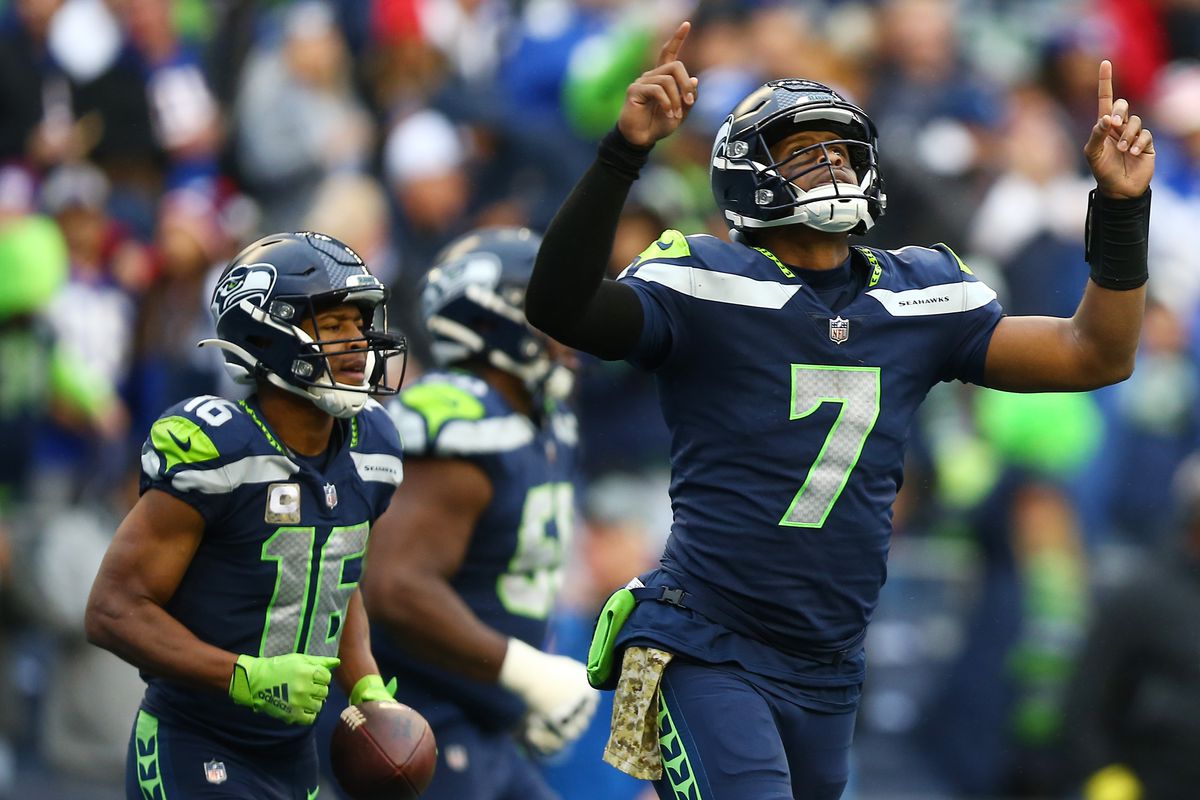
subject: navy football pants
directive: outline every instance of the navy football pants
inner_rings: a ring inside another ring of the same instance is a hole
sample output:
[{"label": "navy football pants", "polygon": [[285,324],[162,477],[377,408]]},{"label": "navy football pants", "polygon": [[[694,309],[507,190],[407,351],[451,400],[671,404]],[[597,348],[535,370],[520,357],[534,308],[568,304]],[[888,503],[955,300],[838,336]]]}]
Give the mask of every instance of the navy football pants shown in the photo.
[{"label": "navy football pants", "polygon": [[849,777],[849,757],[856,711],[831,714],[808,709],[779,694],[771,693],[765,679],[726,665],[716,666],[677,660],[667,666],[660,689],[660,745],[664,767],[664,777],[653,784],[661,800],[839,800]]},{"label": "navy football pants", "polygon": [[227,743],[189,728],[163,722],[140,708],[135,722],[127,758],[126,800],[170,800],[199,798],[206,800],[313,800],[319,789],[318,763],[314,740],[310,736],[298,745],[252,749]]}]

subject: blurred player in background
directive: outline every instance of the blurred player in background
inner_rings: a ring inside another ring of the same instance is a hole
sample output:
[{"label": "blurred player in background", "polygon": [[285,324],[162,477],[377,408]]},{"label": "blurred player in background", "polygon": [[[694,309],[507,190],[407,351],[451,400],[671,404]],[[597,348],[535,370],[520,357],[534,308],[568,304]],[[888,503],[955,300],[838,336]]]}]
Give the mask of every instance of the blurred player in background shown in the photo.
[{"label": "blurred player in background", "polygon": [[1180,465],[1172,482],[1176,530],[1145,562],[1138,565],[1098,606],[1068,690],[1064,729],[1072,768],[1083,777],[1083,800],[1182,800],[1195,796],[1200,774],[1200,660],[1197,656],[1200,626],[1196,611],[1200,604],[1200,454],[1193,454]]},{"label": "blurred player in background", "polygon": [[657,373],[660,400],[671,435],[673,527],[660,566],[612,597],[598,627],[588,668],[597,685],[616,685],[614,720],[605,760],[632,774],[653,779],[660,798],[837,800],[842,794],[866,659],[861,645],[884,580],[893,502],[901,480],[904,448],[915,411],[933,384],[955,379],[1011,391],[1082,391],[1124,380],[1132,370],[1144,308],[1152,137],[1124,99],[1113,100],[1111,63],[1100,64],[1097,119],[1084,150],[1097,183],[1090,207],[1087,243],[1092,278],[1073,318],[1006,317],[993,292],[945,245],[887,250],[850,246],[848,236],[866,232],[886,210],[874,124],[864,111],[819,82],[771,80],[737,104],[716,136],[709,175],[734,241],[666,231],[615,282],[603,278],[623,202],[654,144],[678,128],[700,89],[677,56],[690,27],[684,22],[661,51],[658,64],[631,83],[617,125],[547,231],[527,293],[526,310],[533,325],[562,343],[607,359],[625,359]]},{"label": "blurred player in background", "polygon": [[223,349],[231,376],[256,387],[256,393],[239,403],[213,396],[194,397],[169,408],[154,424],[142,451],[141,497],[120,526],[93,585],[86,616],[87,638],[139,667],[148,685],[130,740],[126,784],[127,798],[158,798],[211,796],[287,800],[312,798],[318,787],[318,761],[311,727],[328,693],[332,670],[353,701],[390,699],[370,650],[368,626],[357,587],[371,524],[384,512],[402,475],[399,441],[385,411],[368,395],[384,390],[388,359],[404,352],[403,340],[386,332],[385,290],[356,253],[339,241],[314,232],[270,235],[250,245],[227,266],[216,287],[211,306],[218,338],[200,343]]},{"label": "blurred player in background", "polygon": [[585,731],[599,696],[589,687],[582,662],[541,651],[561,582],[561,570],[575,519],[576,419],[564,403],[573,381],[561,348],[527,326],[522,309],[525,287],[541,239],[524,228],[484,228],[458,238],[439,255],[422,288],[422,310],[438,367],[404,390],[388,407],[407,450],[406,480],[373,536],[363,595],[374,622],[373,643],[386,674],[398,676],[398,693],[429,720],[439,743],[439,760],[433,782],[423,796],[440,800],[533,800],[554,797],[521,745],[552,754]]}]

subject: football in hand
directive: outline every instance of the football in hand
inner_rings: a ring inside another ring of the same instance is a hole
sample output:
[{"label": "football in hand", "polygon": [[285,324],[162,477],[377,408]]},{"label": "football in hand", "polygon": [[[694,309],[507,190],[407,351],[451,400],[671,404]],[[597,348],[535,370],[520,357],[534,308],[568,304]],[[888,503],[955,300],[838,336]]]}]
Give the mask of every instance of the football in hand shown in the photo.
[{"label": "football in hand", "polygon": [[437,750],[434,735],[427,721],[416,710],[397,702],[364,702],[344,709],[331,740],[331,761],[332,769],[343,790],[355,800],[411,800],[420,796],[431,781],[437,761]]}]

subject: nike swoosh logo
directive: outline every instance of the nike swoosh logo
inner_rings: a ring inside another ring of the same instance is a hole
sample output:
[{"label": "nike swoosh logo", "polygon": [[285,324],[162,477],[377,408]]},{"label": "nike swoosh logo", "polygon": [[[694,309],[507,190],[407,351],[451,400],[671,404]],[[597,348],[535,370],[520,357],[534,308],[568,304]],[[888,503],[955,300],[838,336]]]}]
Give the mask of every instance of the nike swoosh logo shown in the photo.
[{"label": "nike swoosh logo", "polygon": [[181,451],[185,452],[190,451],[192,444],[190,435],[186,441],[186,442],[179,439],[174,433],[175,432],[169,430],[168,433],[170,437],[179,448]]},{"label": "nike swoosh logo", "polygon": [[657,246],[664,251],[669,250],[671,245],[669,243],[661,241],[656,241]]},{"label": "nike swoosh logo", "polygon": [[307,800],[313,800],[318,796],[320,789],[319,785],[318,787],[306,792]]}]

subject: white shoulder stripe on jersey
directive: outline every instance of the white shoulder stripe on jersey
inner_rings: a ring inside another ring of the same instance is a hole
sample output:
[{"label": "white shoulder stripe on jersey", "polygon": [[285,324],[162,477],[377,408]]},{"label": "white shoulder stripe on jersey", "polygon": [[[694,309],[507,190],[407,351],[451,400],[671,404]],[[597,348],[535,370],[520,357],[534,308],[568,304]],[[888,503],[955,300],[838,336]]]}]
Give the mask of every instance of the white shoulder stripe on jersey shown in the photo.
[{"label": "white shoulder stripe on jersey", "polygon": [[477,420],[451,420],[446,423],[437,439],[435,455],[479,455],[504,452],[516,449],[533,441],[535,433],[532,421],[520,413],[506,416]]},{"label": "white shoulder stripe on jersey", "polygon": [[351,451],[351,456],[355,464],[360,479],[366,482],[380,482],[398,486],[403,480],[403,464],[400,458],[387,454],[374,454],[360,453]]},{"label": "white shoulder stripe on jersey", "polygon": [[802,288],[798,285],[788,285],[777,282],[757,280],[739,275],[659,262],[650,262],[639,265],[633,277],[663,285],[677,292],[700,299],[745,306],[772,309],[780,309]]},{"label": "white shoulder stripe on jersey", "polygon": [[996,298],[996,292],[982,282],[968,282],[964,281],[896,292],[884,289],[872,289],[866,293],[881,303],[891,316],[922,316],[964,312],[983,307]]},{"label": "white shoulder stripe on jersey", "polygon": [[283,455],[249,456],[215,469],[190,469],[179,472],[171,478],[172,487],[180,491],[196,491],[206,494],[218,494],[232,491],[247,483],[266,483],[284,480],[299,471],[299,467]]}]

